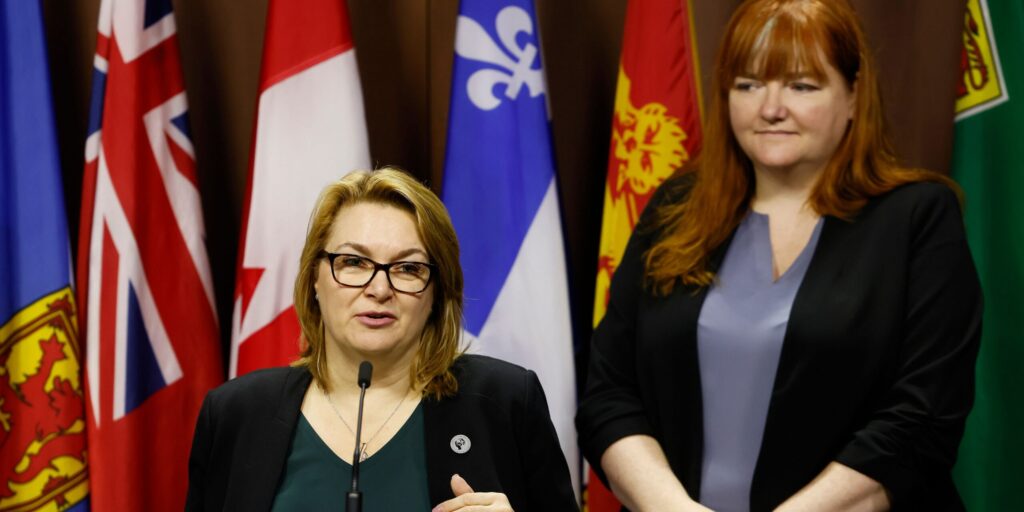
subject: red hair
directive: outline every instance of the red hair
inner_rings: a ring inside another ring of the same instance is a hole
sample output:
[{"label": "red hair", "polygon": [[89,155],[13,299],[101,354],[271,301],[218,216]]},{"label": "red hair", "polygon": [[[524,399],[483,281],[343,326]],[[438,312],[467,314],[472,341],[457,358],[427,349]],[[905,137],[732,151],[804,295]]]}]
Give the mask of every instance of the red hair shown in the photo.
[{"label": "red hair", "polygon": [[881,195],[903,184],[920,181],[940,181],[957,190],[951,179],[931,171],[900,167],[886,134],[876,69],[860,22],[847,0],[748,0],[738,7],[728,25],[715,62],[703,148],[700,156],[680,172],[694,171],[693,185],[684,199],[658,208],[652,228],[661,234],[645,256],[647,281],[659,295],[666,295],[678,284],[703,287],[712,283],[714,275],[709,266],[709,255],[723,244],[747,212],[754,188],[753,164],[739,146],[730,124],[728,96],[736,76],[751,75],[768,81],[797,71],[821,79],[825,76],[825,60],[835,68],[855,95],[855,112],[845,135],[812,189],[808,203],[818,215],[852,219],[870,198]]}]

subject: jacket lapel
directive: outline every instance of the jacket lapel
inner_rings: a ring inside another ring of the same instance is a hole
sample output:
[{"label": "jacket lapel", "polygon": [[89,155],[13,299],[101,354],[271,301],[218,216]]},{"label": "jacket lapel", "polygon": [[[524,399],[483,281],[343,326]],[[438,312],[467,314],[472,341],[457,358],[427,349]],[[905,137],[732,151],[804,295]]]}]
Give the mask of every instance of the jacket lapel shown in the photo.
[{"label": "jacket lapel", "polygon": [[440,503],[451,497],[450,478],[454,471],[450,464],[450,458],[442,446],[447,446],[448,441],[445,437],[447,431],[442,425],[444,418],[448,416],[446,412],[450,405],[449,401],[425,398],[422,403],[424,418],[424,434],[427,468],[427,480],[431,503]]},{"label": "jacket lapel", "polygon": [[293,368],[288,371],[280,394],[276,398],[276,404],[272,407],[273,417],[268,421],[252,426],[255,430],[250,446],[258,447],[239,457],[243,462],[244,474],[248,477],[231,488],[235,492],[234,500],[229,496],[225,503],[239,503],[239,510],[270,510],[274,499],[300,412],[303,397],[311,382],[311,375],[307,370],[300,368]]}]

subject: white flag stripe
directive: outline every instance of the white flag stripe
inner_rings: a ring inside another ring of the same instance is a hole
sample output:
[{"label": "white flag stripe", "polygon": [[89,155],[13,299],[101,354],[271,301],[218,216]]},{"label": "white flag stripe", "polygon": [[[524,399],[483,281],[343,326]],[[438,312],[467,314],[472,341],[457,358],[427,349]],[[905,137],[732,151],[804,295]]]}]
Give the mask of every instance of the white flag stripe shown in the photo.
[{"label": "white flag stripe", "polygon": [[[152,48],[162,43],[169,37],[176,35],[176,24],[174,15],[165,16],[149,27],[144,27],[146,2],[126,2],[122,1],[110,6],[114,31],[117,35],[118,47],[125,62],[131,62]],[[105,13],[101,12],[100,21],[100,33],[110,34],[103,32],[104,18]],[[116,2],[103,2],[103,4],[112,4]]]},{"label": "white flag stripe", "polygon": [[[118,267],[115,336],[115,354],[113,419],[117,420],[125,415],[125,399],[127,364],[128,286],[134,288],[145,329],[164,382],[169,385],[181,378],[183,374],[148,283],[138,247],[127,218],[118,200],[102,150],[98,165],[96,195],[96,213],[102,220],[93,223],[90,261],[102,262],[103,226],[107,227],[118,254]],[[89,287],[89,345],[89,377],[94,410],[99,411],[98,395],[100,374],[98,355],[100,351],[99,342],[100,285]],[[102,264],[90,265],[90,275],[99,279]],[[101,414],[94,414],[94,418],[98,427]]]},{"label": "white flag stripe", "polygon": [[575,377],[566,267],[556,185],[553,178],[538,209],[501,291],[478,338],[471,345],[472,351],[503,359],[525,367],[537,373],[545,392],[553,423],[570,470],[574,490],[579,490],[578,451],[574,418],[576,407]]},{"label": "white flag stripe", "polygon": [[173,134],[175,141],[192,157],[192,143],[170,122],[174,118],[187,112],[186,92],[182,91],[168,101],[145,114],[143,120],[148,138],[175,218],[177,227],[199,276],[211,310],[216,311],[211,268],[207,259],[205,226],[201,213],[202,209],[200,193],[196,186],[177,169],[167,138]]},{"label": "white flag stripe", "polygon": [[[100,286],[94,285],[87,287],[86,310],[86,374],[89,384],[88,389],[92,410],[97,412],[101,410],[99,397],[100,355],[99,321],[100,315]],[[97,131],[88,138],[86,144],[87,162],[94,154],[97,159],[97,181],[102,180],[101,176],[106,176],[106,157],[101,148],[101,131]],[[103,262],[103,229],[104,223],[94,220],[90,230],[89,261]],[[88,283],[100,283],[102,275],[102,264],[93,264],[88,266]],[[97,186],[95,203],[101,205],[108,201],[104,196],[106,188]],[[91,414],[98,428],[101,423],[101,414]],[[100,215],[98,211],[93,215]]]}]

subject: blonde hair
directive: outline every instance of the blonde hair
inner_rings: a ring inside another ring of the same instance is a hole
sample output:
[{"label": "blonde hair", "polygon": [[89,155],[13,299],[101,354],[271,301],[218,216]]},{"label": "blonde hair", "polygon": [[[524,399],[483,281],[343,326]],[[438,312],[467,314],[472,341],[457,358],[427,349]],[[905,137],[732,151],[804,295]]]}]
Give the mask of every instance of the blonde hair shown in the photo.
[{"label": "blonde hair", "polygon": [[431,282],[434,289],[432,310],[423,331],[410,372],[411,382],[424,388],[424,395],[436,398],[453,395],[457,390],[457,382],[451,372],[451,366],[460,354],[460,346],[463,306],[463,276],[459,260],[459,246],[455,231],[444,205],[431,190],[400,169],[391,166],[372,171],[354,171],[324,188],[317,201],[311,215],[294,290],[294,302],[304,341],[300,357],[293,365],[307,367],[316,382],[326,391],[330,391],[326,359],[323,316],[315,296],[314,286],[328,235],[338,212],[343,207],[364,202],[379,203],[396,207],[413,214],[418,234],[426,249],[430,262],[436,265],[436,273]]}]

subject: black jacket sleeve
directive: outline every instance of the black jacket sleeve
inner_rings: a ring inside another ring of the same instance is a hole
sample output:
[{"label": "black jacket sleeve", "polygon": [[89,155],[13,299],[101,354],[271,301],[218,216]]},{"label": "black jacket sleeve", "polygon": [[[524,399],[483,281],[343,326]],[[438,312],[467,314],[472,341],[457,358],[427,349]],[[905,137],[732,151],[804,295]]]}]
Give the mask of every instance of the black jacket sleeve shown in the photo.
[{"label": "black jacket sleeve", "polygon": [[[880,482],[891,495],[894,509],[912,509],[924,503],[960,502],[956,496],[931,496],[935,487],[953,490],[950,474],[974,395],[974,371],[981,333],[982,297],[980,286],[966,240],[958,202],[952,191],[938,184],[921,184],[906,193],[918,194],[912,214],[905,311],[896,379],[885,392],[869,418],[837,456],[837,461]],[[949,485],[934,486],[935,481],[943,481]]]},{"label": "black jacket sleeve", "polygon": [[210,441],[211,437],[211,431],[210,424],[211,420],[210,403],[210,398],[208,394],[203,402],[197,422],[193,438],[193,443],[189,459],[188,468],[189,473],[187,497],[185,511],[196,511],[204,509],[204,501],[206,493],[208,459],[211,451]]},{"label": "black jacket sleeve", "polygon": [[644,271],[643,256],[657,236],[652,224],[660,206],[683,199],[692,185],[692,176],[685,175],[668,180],[659,188],[646,208],[629,241],[622,259],[613,276],[606,313],[595,330],[590,347],[589,366],[586,387],[577,412],[576,423],[582,453],[603,481],[608,483],[600,464],[601,456],[612,443],[631,435],[655,435],[644,408],[636,372],[636,331],[637,309],[644,291]]}]

